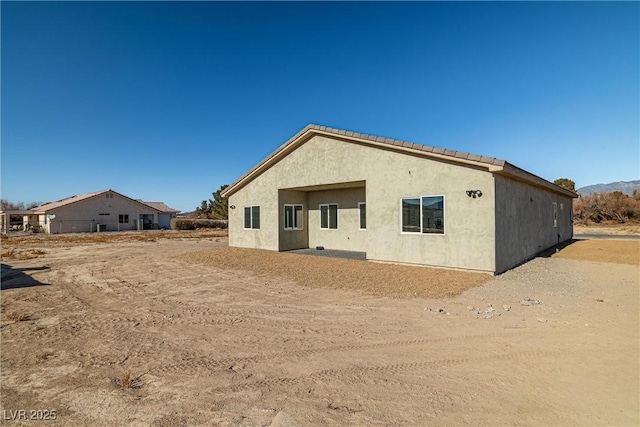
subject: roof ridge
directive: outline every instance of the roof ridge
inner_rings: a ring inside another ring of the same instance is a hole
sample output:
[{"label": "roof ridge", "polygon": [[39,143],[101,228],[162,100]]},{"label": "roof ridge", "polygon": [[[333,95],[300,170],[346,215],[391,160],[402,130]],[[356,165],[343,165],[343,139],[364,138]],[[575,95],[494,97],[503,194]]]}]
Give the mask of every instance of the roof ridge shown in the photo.
[{"label": "roof ridge", "polygon": [[498,158],[480,155],[467,152],[447,149],[398,139],[379,136],[336,128],[313,124],[309,124],[303,130],[305,131],[310,128],[335,134],[348,136],[361,139],[368,140],[421,151],[444,155],[448,157],[453,157],[468,160],[477,161],[483,163],[489,163],[498,166],[503,166],[506,161]]},{"label": "roof ridge", "polygon": [[431,156],[443,159],[450,159],[457,162],[483,164],[488,167],[502,167],[506,164],[505,160],[459,151],[435,147],[402,140],[335,128],[317,124],[309,123],[303,128],[272,152],[265,158],[227,187],[222,193],[225,198],[232,192],[236,192],[236,186],[267,164],[273,159],[283,155],[288,148],[297,141],[301,143],[304,142],[302,137],[310,132],[322,133],[339,136],[350,139],[358,139],[362,141],[369,141],[378,145],[383,145],[416,152],[432,153]]},{"label": "roof ridge", "polygon": [[[72,196],[52,202],[48,202],[29,210],[36,213],[39,212],[44,212],[55,209],[98,196],[105,193],[110,192],[118,195],[134,202],[139,203],[160,212],[162,211],[156,207],[150,205],[140,199],[133,199],[112,189],[107,189],[94,192],[86,193]],[[161,203],[168,208],[175,211],[178,211],[172,208],[171,208],[162,202],[151,202],[154,203]]]}]

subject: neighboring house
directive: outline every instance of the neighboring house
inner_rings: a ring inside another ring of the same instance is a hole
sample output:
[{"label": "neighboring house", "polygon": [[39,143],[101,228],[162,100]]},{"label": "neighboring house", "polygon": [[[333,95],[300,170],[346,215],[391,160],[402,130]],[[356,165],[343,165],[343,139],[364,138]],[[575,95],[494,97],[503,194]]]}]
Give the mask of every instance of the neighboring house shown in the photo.
[{"label": "neighboring house", "polygon": [[158,228],[163,229],[169,229],[170,227],[171,220],[177,216],[180,211],[169,207],[162,202],[145,202],[141,200],[137,200],[159,211],[157,220]]},{"label": "neighboring house", "polygon": [[[179,211],[170,208],[160,202],[144,202],[132,199],[110,189],[97,192],[74,196],[54,202],[48,203],[20,213],[23,217],[23,229],[40,228],[43,232],[55,234],[60,233],[108,231],[141,230],[146,229],[169,228],[168,220]],[[6,226],[2,231],[6,233]]]},{"label": "neighboring house", "polygon": [[529,259],[539,252],[573,237],[572,200],[576,194],[501,160],[310,124],[222,192],[229,202],[229,245],[280,251],[321,246],[332,249],[366,252],[367,259],[501,273]]}]

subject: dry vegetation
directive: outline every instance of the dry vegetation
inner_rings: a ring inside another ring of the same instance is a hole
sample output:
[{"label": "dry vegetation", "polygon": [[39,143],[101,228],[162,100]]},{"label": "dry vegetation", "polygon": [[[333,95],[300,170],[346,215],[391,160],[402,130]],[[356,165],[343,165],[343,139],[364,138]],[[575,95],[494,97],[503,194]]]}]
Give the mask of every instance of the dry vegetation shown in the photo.
[{"label": "dry vegetation", "polygon": [[3,251],[0,255],[0,259],[5,260],[27,260],[41,257],[46,253],[45,251],[38,249],[17,250],[14,248],[10,248]]},{"label": "dry vegetation", "polygon": [[558,253],[554,255],[555,257],[589,261],[613,263],[640,266],[640,241],[636,240],[629,241],[613,240],[580,240],[564,248]]},{"label": "dry vegetation", "polygon": [[171,229],[176,230],[190,230],[213,229],[224,229],[228,228],[228,221],[226,220],[211,219],[189,218],[179,218],[171,220]]},{"label": "dry vegetation", "polygon": [[143,375],[137,376],[132,375],[130,372],[125,372],[119,377],[113,379],[114,383],[120,388],[124,390],[133,389],[137,389],[142,388],[144,384],[142,380]]},{"label": "dry vegetation", "polygon": [[632,196],[627,195],[619,191],[615,191],[608,193],[597,193],[582,196],[574,200],[574,223],[578,225],[607,224],[615,223],[616,224],[640,223],[640,192],[636,191]]},{"label": "dry vegetation", "polygon": [[2,315],[2,320],[5,322],[13,322],[15,323],[29,320],[29,316],[25,313],[21,312],[3,312]]},{"label": "dry vegetation", "polygon": [[418,297],[423,298],[439,298],[455,296],[471,288],[479,286],[491,279],[489,274],[456,271],[415,266],[398,265],[282,253],[271,251],[229,247],[196,252],[180,255],[181,259],[191,262],[202,263],[224,269],[249,271],[262,276],[284,278],[310,287],[344,289],[358,291],[369,295],[402,298]]}]

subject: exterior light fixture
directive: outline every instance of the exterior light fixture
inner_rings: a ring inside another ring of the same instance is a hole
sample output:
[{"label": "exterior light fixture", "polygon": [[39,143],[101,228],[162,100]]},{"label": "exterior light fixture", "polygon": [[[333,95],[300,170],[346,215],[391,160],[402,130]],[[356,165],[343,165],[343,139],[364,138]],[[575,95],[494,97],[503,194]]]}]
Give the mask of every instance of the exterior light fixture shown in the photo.
[{"label": "exterior light fixture", "polygon": [[231,209],[235,209],[236,208],[235,205],[232,205],[228,207]]},{"label": "exterior light fixture", "polygon": [[467,190],[466,193],[468,197],[477,198],[482,197],[482,193],[483,194],[481,190]]}]

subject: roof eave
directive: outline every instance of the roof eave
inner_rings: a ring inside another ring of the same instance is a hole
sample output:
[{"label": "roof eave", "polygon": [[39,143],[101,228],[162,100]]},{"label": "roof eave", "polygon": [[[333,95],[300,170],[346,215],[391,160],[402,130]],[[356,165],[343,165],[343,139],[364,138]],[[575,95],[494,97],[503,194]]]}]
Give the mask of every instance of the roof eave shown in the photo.
[{"label": "roof eave", "polygon": [[[88,193],[92,195],[88,197],[75,200],[70,200],[66,203],[50,208],[46,208],[47,205],[53,204],[58,202],[48,203],[42,206],[36,207],[31,210],[32,214],[46,214],[46,213],[70,206],[70,205],[92,199],[108,192],[111,192],[131,201],[160,213],[162,213],[162,211],[154,207],[145,204],[115,191],[111,189],[107,189],[94,193]],[[45,209],[41,208],[45,207]]]},{"label": "roof eave", "polygon": [[448,162],[456,163],[468,166],[477,167],[488,170],[493,167],[501,167],[507,162],[497,159],[474,156],[482,160],[476,160],[428,151],[420,148],[433,148],[407,142],[401,143],[395,139],[393,144],[388,142],[386,138],[372,136],[343,131],[339,132],[332,131],[322,126],[308,125],[250,170],[220,193],[222,197],[228,197],[242,188],[263,172],[313,136],[318,135],[380,148]]},{"label": "roof eave", "polygon": [[505,176],[520,181],[526,182],[532,185],[539,187],[573,198],[579,198],[578,194],[555,184],[522,169],[507,162],[506,161],[503,167],[491,167],[489,170],[494,173]]}]

